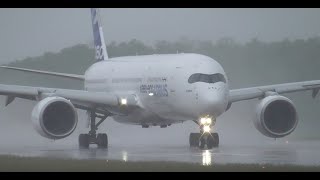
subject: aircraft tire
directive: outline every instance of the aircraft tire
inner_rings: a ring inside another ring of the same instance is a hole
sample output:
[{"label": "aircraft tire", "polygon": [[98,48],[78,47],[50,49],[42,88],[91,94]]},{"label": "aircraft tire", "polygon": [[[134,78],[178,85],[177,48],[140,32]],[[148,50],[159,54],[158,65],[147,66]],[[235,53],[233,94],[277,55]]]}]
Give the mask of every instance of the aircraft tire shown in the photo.
[{"label": "aircraft tire", "polygon": [[97,142],[98,148],[108,148],[108,138],[107,134],[103,133],[99,134],[97,136]]},{"label": "aircraft tire", "polygon": [[199,147],[200,149],[204,149],[204,148],[206,144],[206,142],[204,138],[202,138],[200,139],[200,143]]},{"label": "aircraft tire", "polygon": [[190,147],[198,147],[199,145],[199,143],[200,133],[190,133],[189,137],[189,141]]},{"label": "aircraft tire", "polygon": [[211,133],[211,137],[213,137],[209,139],[213,139],[212,142],[212,147],[218,147],[219,145],[219,137],[218,133]]},{"label": "aircraft tire", "polygon": [[79,142],[79,148],[82,149],[88,149],[89,147],[90,136],[87,134],[80,134],[78,140],[79,140],[78,144]]}]

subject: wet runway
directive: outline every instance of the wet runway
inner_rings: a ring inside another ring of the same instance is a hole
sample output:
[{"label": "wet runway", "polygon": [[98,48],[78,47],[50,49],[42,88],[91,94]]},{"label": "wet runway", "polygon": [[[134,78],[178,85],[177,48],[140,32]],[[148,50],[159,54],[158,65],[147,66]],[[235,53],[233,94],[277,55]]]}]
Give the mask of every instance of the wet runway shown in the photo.
[{"label": "wet runway", "polygon": [[45,146],[32,146],[0,148],[0,154],[6,154],[23,156],[44,157],[49,157],[73,159],[100,159],[111,160],[134,161],[172,161],[198,163],[204,165],[234,163],[241,163],[245,164],[250,163],[258,163],[262,164],[266,163],[279,164],[319,165],[320,165],[320,141],[299,141],[293,142],[282,141],[263,145],[243,145],[221,144],[219,148],[215,148],[211,150],[202,150],[181,145],[149,145],[139,146],[110,145],[107,150],[98,149],[94,146],[87,150],[79,150],[77,146],[57,146],[53,145],[49,147]]},{"label": "wet runway", "polygon": [[[238,163],[261,163],[284,164],[320,165],[320,140],[314,141],[307,141],[297,140],[305,137],[305,135],[314,135],[319,133],[318,129],[320,121],[316,121],[308,124],[306,118],[299,124],[297,130],[287,137],[275,140],[263,136],[255,128],[249,115],[253,114],[252,109],[255,105],[249,106],[244,106],[241,104],[235,104],[232,111],[222,116],[217,122],[216,129],[220,137],[220,147],[209,150],[191,149],[188,144],[189,132],[198,132],[198,127],[192,122],[187,122],[164,128],[155,127],[142,129],[140,126],[131,126],[115,122],[111,120],[104,122],[99,129],[99,132],[107,132],[110,144],[108,150],[101,150],[93,147],[88,150],[79,150],[77,144],[79,133],[89,133],[85,121],[86,117],[83,111],[79,111],[79,123],[77,128],[73,134],[66,138],[54,142],[40,136],[34,129],[30,120],[30,113],[34,105],[30,101],[16,100],[7,107],[0,108],[0,154],[24,156],[64,158],[69,159],[96,159],[130,161],[172,161],[198,163],[204,165],[215,164]],[[247,108],[248,110],[241,110],[241,108]]]}]

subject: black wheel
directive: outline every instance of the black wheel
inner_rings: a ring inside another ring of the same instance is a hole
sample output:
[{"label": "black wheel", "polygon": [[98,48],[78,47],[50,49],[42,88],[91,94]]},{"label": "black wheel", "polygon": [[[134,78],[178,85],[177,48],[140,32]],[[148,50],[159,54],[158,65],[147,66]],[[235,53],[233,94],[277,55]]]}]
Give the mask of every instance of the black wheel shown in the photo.
[{"label": "black wheel", "polygon": [[97,137],[97,144],[99,148],[107,148],[108,146],[108,139],[107,134],[103,133],[104,134],[98,134]]},{"label": "black wheel", "polygon": [[190,147],[198,147],[199,145],[199,143],[200,133],[190,133],[189,137],[189,141]]},{"label": "black wheel", "polygon": [[215,142],[213,141],[215,141],[214,137],[209,135],[207,138],[207,149],[212,149],[213,147]]},{"label": "black wheel", "polygon": [[200,140],[200,144],[199,148],[202,149],[204,149],[206,142],[206,140],[202,137]]},{"label": "black wheel", "polygon": [[211,133],[212,138],[209,139],[213,139],[212,142],[212,147],[218,147],[219,145],[219,137],[218,133]]},{"label": "black wheel", "polygon": [[79,139],[79,148],[84,149],[90,148],[89,147],[90,136],[87,134],[80,134],[79,137],[78,141]]}]

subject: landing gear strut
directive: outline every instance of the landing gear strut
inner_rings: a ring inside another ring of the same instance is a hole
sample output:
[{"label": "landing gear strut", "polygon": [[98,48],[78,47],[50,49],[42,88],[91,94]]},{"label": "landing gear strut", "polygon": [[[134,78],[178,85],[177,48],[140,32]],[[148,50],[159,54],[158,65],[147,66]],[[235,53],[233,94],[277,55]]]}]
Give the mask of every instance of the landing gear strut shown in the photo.
[{"label": "landing gear strut", "polygon": [[200,129],[200,133],[190,133],[189,140],[190,147],[199,147],[200,149],[204,149],[206,145],[207,149],[211,149],[219,146],[219,137],[218,133],[211,133],[211,125],[212,127],[215,123],[215,119],[213,122],[210,118],[210,121],[204,121],[200,122],[194,121],[199,125]]},{"label": "landing gear strut", "polygon": [[[101,116],[96,113],[95,111],[91,111],[90,114],[90,130],[88,134],[80,134],[79,137],[79,148],[84,149],[90,148],[89,147],[89,145],[92,144],[97,144],[99,148],[107,148],[108,146],[108,138],[106,133],[102,133],[96,134],[97,129],[98,131],[98,126],[109,116],[107,115]],[[96,118],[100,118],[100,120],[97,124],[96,122]]]}]

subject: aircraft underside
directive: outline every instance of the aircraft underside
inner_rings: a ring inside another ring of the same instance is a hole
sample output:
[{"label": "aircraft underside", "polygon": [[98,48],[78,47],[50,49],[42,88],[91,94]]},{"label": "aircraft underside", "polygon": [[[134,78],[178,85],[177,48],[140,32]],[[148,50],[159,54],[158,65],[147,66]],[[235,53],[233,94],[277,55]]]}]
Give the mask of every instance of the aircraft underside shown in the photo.
[{"label": "aircraft underside", "polygon": [[143,126],[141,127],[146,128],[150,126],[159,126],[162,128],[164,128],[171,125],[172,124],[180,123],[186,120],[169,119],[160,117],[160,116],[154,113],[145,111],[138,111],[126,116],[112,116],[113,119],[117,122],[125,124],[138,125]]},{"label": "aircraft underside", "polygon": [[[212,133],[212,128],[215,124],[216,120],[214,117],[204,117],[199,120],[193,120],[199,127],[199,133],[190,133],[189,140],[190,147],[199,147],[202,149],[206,147],[210,149],[219,145],[219,137],[217,132]],[[160,126],[160,128],[165,128],[175,123],[180,123],[184,120],[174,120],[166,119],[162,118],[156,114],[145,111],[137,111],[131,115],[123,116],[111,116],[116,122],[135,125],[141,125],[143,129],[152,126]],[[90,130],[88,134],[79,134],[79,148],[89,148],[89,144],[95,144],[101,148],[108,148],[108,137],[106,133],[97,133],[98,128],[100,124],[104,122],[108,117],[108,115],[103,115],[97,114],[94,110],[88,113],[90,120]],[[95,120],[100,119],[98,122]]]}]

